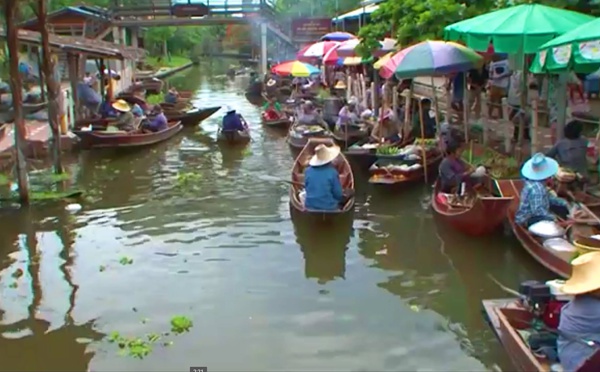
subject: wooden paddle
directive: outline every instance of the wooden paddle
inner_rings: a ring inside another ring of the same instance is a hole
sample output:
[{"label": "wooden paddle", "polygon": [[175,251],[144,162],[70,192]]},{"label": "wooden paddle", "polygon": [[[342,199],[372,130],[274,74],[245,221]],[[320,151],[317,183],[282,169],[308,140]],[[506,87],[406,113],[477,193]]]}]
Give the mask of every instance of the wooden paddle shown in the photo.
[{"label": "wooden paddle", "polygon": [[279,178],[274,176],[266,175],[263,175],[259,176],[259,179],[266,181],[277,182],[287,183],[293,185],[301,187],[304,187],[304,183],[285,179]]},{"label": "wooden paddle", "polygon": [[573,202],[577,205],[590,216],[598,223],[600,224],[600,218],[585,205],[583,203],[577,202],[577,200],[573,193],[571,191],[567,191],[567,195],[571,198]]}]

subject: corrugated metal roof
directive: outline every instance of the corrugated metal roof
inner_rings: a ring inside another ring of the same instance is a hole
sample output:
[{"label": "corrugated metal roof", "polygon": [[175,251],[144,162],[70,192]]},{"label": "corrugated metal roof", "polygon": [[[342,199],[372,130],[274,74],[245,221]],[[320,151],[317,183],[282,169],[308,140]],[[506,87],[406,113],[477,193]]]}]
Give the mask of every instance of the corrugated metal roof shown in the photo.
[{"label": "corrugated metal roof", "polygon": [[[122,46],[118,44],[80,37],[62,36],[50,34],[49,39],[51,48],[59,49],[63,52],[72,52],[85,53],[93,57],[111,59],[130,59],[137,60],[146,56],[146,50],[127,46]],[[41,34],[37,32],[26,30],[19,30],[19,40],[23,43],[28,43],[38,45],[41,43]],[[5,38],[6,34],[4,29],[0,29],[0,37]]]},{"label": "corrugated metal roof", "polygon": [[[103,10],[102,8],[91,6],[82,5],[80,6],[69,6],[47,14],[48,21],[55,17],[68,13],[74,13],[79,14],[83,16],[88,17],[99,19],[105,19],[105,16],[102,14]],[[31,26],[37,24],[37,18],[32,18],[20,24],[21,27],[26,27]]]},{"label": "corrugated metal roof", "polygon": [[372,4],[354,10],[346,13],[337,17],[332,19],[332,22],[336,23],[345,20],[358,18],[363,15],[370,14],[372,13],[379,8],[379,5],[376,5]]}]

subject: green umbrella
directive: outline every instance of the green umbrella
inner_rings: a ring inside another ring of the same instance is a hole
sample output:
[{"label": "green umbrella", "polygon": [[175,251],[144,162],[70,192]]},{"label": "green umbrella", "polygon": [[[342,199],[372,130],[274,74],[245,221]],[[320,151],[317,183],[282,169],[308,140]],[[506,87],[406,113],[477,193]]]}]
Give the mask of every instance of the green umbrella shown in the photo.
[{"label": "green umbrella", "polygon": [[555,71],[563,71],[568,69],[572,69],[578,72],[587,73],[596,71],[600,66],[600,19],[595,19],[576,28],[542,45],[531,68],[532,72]]},{"label": "green umbrella", "polygon": [[513,54],[522,53],[528,54],[537,52],[539,47],[550,40],[594,19],[594,17],[580,13],[538,4],[525,4],[499,10],[449,25],[444,30],[446,40],[463,40],[469,48],[479,51],[487,51],[491,42],[496,52]]}]

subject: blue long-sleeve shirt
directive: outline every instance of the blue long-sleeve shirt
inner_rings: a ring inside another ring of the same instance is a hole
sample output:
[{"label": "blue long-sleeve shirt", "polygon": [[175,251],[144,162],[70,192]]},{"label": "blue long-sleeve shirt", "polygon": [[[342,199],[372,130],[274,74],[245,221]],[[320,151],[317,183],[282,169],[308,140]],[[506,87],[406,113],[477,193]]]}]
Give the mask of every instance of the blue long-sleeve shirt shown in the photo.
[{"label": "blue long-sleeve shirt", "polygon": [[535,181],[527,180],[520,194],[520,204],[515,217],[515,222],[518,224],[522,224],[526,223],[533,217],[544,217],[550,220],[555,220],[554,216],[550,211],[550,205],[569,207],[568,206],[567,202],[563,199],[551,195],[542,181]]},{"label": "blue long-sleeve shirt", "polygon": [[244,131],[245,129],[240,117],[237,113],[233,112],[227,114],[223,117],[222,124],[222,130],[225,131]]},{"label": "blue long-sleeve shirt", "polygon": [[339,205],[343,198],[343,190],[339,179],[339,175],[337,171],[330,163],[326,165],[317,167],[310,166],[305,172],[305,188],[306,192],[305,207],[310,210],[316,210],[331,211],[339,209]]},{"label": "blue long-sleeve shirt", "polygon": [[596,343],[600,343],[600,299],[596,297],[588,295],[581,295],[576,297],[562,308],[561,313],[559,327],[559,336],[557,341],[558,353],[562,366],[565,372],[575,372],[582,364],[587,359],[595,353],[597,349],[584,344],[584,341],[592,341]]}]

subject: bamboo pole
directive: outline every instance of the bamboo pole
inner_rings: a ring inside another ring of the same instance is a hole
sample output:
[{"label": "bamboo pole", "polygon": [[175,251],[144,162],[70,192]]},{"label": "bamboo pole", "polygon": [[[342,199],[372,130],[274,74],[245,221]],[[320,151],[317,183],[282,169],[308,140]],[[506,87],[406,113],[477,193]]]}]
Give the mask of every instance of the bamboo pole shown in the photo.
[{"label": "bamboo pole", "polygon": [[433,96],[433,100],[435,112],[435,119],[438,136],[441,134],[441,128],[439,120],[439,105],[437,95],[437,88],[436,88],[433,76],[431,76],[430,80],[432,88]]},{"label": "bamboo pole", "polygon": [[469,142],[470,135],[469,116],[469,105],[467,85],[467,75],[465,71],[463,74],[463,123],[465,134],[465,142]]},{"label": "bamboo pole", "polygon": [[428,183],[428,172],[427,159],[425,147],[424,143],[425,137],[424,125],[423,116],[422,102],[420,99],[418,103],[419,117],[421,132],[421,142],[422,140],[421,146],[423,158],[423,162],[424,178],[425,183]]},{"label": "bamboo pole", "polygon": [[538,110],[538,101],[533,99],[532,104],[532,116],[531,139],[531,153],[532,155],[539,151],[540,146],[538,132],[539,123]]},{"label": "bamboo pole", "polygon": [[19,47],[18,34],[18,30],[16,22],[16,12],[18,5],[16,0],[5,0],[4,5],[4,9],[6,25],[6,36],[9,62],[10,82],[14,113],[14,136],[16,159],[16,175],[18,184],[19,200],[26,205],[29,201],[29,187],[24,153],[23,148],[26,141],[26,129],[23,115],[21,79],[19,73],[19,57],[18,53]]},{"label": "bamboo pole", "polygon": [[[405,98],[405,109],[404,116],[403,135],[407,135],[410,131],[411,122],[412,100],[414,86],[412,82],[407,95]],[[398,105],[397,100],[397,92],[394,88],[394,96],[395,100],[394,107],[394,112],[396,115],[397,105]]]},{"label": "bamboo pole", "polygon": [[37,0],[37,14],[38,22],[41,34],[42,62],[43,69],[48,95],[48,120],[52,134],[52,148],[54,171],[57,175],[63,172],[62,167],[60,148],[61,150],[61,137],[59,127],[59,93],[60,85],[55,81],[54,72],[55,67],[52,59],[49,41],[49,33],[47,25],[47,0]]},{"label": "bamboo pole", "polygon": [[501,106],[502,114],[502,119],[499,120],[504,120],[508,121],[507,125],[503,125],[501,124],[501,128],[503,128],[504,140],[504,150],[508,155],[511,151],[511,141],[513,136],[511,128],[514,130],[512,123],[509,119],[509,107],[507,102],[507,98],[503,98]]}]

